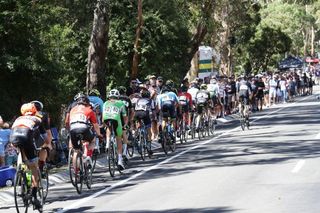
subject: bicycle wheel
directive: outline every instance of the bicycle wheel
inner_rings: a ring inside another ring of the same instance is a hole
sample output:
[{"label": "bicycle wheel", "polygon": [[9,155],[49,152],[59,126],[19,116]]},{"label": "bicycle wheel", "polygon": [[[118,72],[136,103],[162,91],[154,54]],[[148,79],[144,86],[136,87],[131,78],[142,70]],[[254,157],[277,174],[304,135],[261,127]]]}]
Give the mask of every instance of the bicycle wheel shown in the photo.
[{"label": "bicycle wheel", "polygon": [[82,190],[83,183],[84,171],[82,159],[82,153],[78,152],[80,153],[76,153],[76,159],[75,166],[76,164],[75,175],[75,186],[78,194],[81,194]]},{"label": "bicycle wheel", "polygon": [[91,170],[93,173],[95,169],[98,156],[98,154],[99,154],[97,149],[94,149],[92,157],[92,166]]},{"label": "bicycle wheel", "polygon": [[148,153],[148,156],[151,160],[152,156],[151,152],[152,150],[152,144],[151,146],[152,142],[150,141],[146,141],[146,149]]},{"label": "bicycle wheel", "polygon": [[195,137],[196,132],[196,128],[195,117],[197,116],[194,115],[191,126],[191,131],[190,129],[191,134],[191,138],[194,139]]},{"label": "bicycle wheel", "polygon": [[[44,200],[45,200],[44,196],[44,192],[43,183],[41,178],[39,178],[38,181],[37,195],[37,199],[39,200],[41,207],[41,208],[37,210],[41,213],[43,212]],[[38,172],[38,177],[41,177],[41,174],[39,169]]]},{"label": "bicycle wheel", "polygon": [[209,121],[209,127],[211,135],[214,135],[215,131],[215,119],[211,118]]},{"label": "bicycle wheel", "polygon": [[163,130],[162,135],[161,145],[163,150],[166,156],[168,154],[168,150],[169,148],[167,142],[168,144],[168,135],[167,131]]},{"label": "bicycle wheel", "polygon": [[49,184],[49,173],[48,169],[47,164],[45,164],[43,169],[43,173],[46,175],[42,178],[43,194],[44,202],[46,199],[48,194]]},{"label": "bicycle wheel", "polygon": [[184,142],[184,137],[185,127],[183,119],[180,123],[179,128],[178,126],[178,131],[176,132],[179,132],[179,139],[181,144],[185,143]]},{"label": "bicycle wheel", "polygon": [[145,139],[143,131],[142,132],[140,128],[138,131],[139,131],[139,147],[141,159],[144,161],[145,159]]},{"label": "bicycle wheel", "polygon": [[28,208],[30,204],[30,200],[27,195],[28,190],[26,178],[26,174],[21,170],[20,165],[19,168],[16,173],[14,181],[14,194],[15,206],[18,213],[23,212],[27,212]]},{"label": "bicycle wheel", "polygon": [[127,152],[130,157],[133,157],[134,151],[134,146],[135,148],[134,144],[135,142],[133,141],[135,141],[133,136],[132,135],[131,131],[127,131],[127,134],[129,143],[127,145]]},{"label": "bicycle wheel", "polygon": [[242,130],[244,131],[245,129],[245,124],[244,115],[243,117],[242,113],[240,113],[240,125]]},{"label": "bicycle wheel", "polygon": [[73,148],[71,148],[69,149],[68,162],[69,176],[72,184],[75,188],[75,171],[73,165],[73,156],[74,152]]},{"label": "bicycle wheel", "polygon": [[110,144],[108,150],[108,166],[109,172],[112,178],[113,176],[114,178],[116,167],[116,159],[114,159],[118,156],[115,156],[114,143],[113,145],[114,141],[112,141],[114,140],[110,141]]},{"label": "bicycle wheel", "polygon": [[170,141],[169,146],[171,151],[174,152],[175,152],[176,148],[176,139],[175,134],[173,131],[172,135],[169,135],[170,139]]},{"label": "bicycle wheel", "polygon": [[92,183],[92,167],[87,163],[89,162],[85,162],[84,165],[84,174],[86,185],[88,189],[91,189]]}]

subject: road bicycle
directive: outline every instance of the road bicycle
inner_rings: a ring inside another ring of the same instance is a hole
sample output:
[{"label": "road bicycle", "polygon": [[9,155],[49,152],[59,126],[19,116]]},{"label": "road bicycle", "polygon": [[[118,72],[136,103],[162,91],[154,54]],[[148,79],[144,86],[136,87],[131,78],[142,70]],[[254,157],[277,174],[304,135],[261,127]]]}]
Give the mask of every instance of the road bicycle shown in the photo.
[{"label": "road bicycle", "polygon": [[175,152],[176,148],[176,138],[175,131],[172,124],[171,119],[169,116],[168,120],[160,133],[160,140],[162,148],[166,156],[168,153],[170,149],[173,152]]},{"label": "road bicycle", "polygon": [[115,131],[114,126],[114,122],[116,121],[108,120],[106,123],[106,128],[109,128],[110,132],[109,144],[107,144],[107,153],[108,169],[111,176],[112,177],[116,176],[115,175],[115,171],[118,170],[120,174],[122,173],[121,170],[118,165],[118,148],[117,144]]},{"label": "road bicycle", "polygon": [[186,143],[188,138],[188,132],[186,122],[187,122],[185,117],[187,116],[183,114],[182,115],[181,119],[179,119],[178,126],[177,134],[181,144]]},{"label": "road bicycle", "polygon": [[[32,206],[34,211],[36,209],[34,204],[32,192],[32,174],[30,170],[26,164],[22,161],[22,152],[20,151],[18,155],[17,165],[17,169],[14,181],[14,196],[15,206],[18,213],[23,212],[27,212],[29,207]],[[41,178],[41,174],[39,169],[37,171],[38,173],[38,177],[37,198],[39,202],[41,207],[37,210],[40,212],[43,212],[43,208],[45,200],[46,195],[47,197],[48,191],[48,187],[49,183],[47,182],[45,186],[45,191],[44,193],[44,188],[43,179]],[[36,148],[37,152],[38,152],[42,149],[40,148]]]},{"label": "road bicycle", "polygon": [[139,119],[137,122],[137,130],[135,131],[134,140],[137,146],[139,154],[140,154],[142,160],[144,161],[146,157],[147,154],[150,159],[151,157],[151,141],[148,141],[147,138],[147,130],[145,125],[142,119]]},{"label": "road bicycle", "polygon": [[243,99],[240,103],[239,108],[239,119],[241,128],[244,132],[245,128],[246,126],[248,130],[250,125],[249,122],[249,105],[245,104],[244,103]]},{"label": "road bicycle", "polygon": [[[88,189],[91,189],[92,181],[92,175],[93,171],[92,166],[92,160],[90,156],[88,156],[84,157],[83,152],[83,135],[79,134],[75,136],[78,140],[77,144],[80,146],[79,150],[73,149],[75,148],[70,148],[69,153],[68,162],[69,174],[72,185],[75,187],[78,194],[81,194],[82,192],[83,183],[85,183]],[[75,159],[75,162],[72,161]]]}]

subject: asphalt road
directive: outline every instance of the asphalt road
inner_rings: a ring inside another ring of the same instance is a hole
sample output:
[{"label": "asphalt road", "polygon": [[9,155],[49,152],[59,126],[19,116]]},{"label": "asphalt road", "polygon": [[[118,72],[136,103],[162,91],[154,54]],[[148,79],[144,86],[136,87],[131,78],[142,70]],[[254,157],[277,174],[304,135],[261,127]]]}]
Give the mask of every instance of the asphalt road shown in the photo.
[{"label": "asphalt road", "polygon": [[[277,106],[252,115],[252,126],[250,130],[241,131],[238,120],[231,121],[220,126],[214,138],[180,145],[175,153],[166,157],[160,153],[156,153],[154,158],[143,162],[138,157],[131,160],[130,167],[122,176],[118,173],[113,180],[107,172],[107,168],[99,167],[94,176],[94,185],[90,191],[84,187],[83,193],[79,196],[69,181],[50,188],[45,208],[45,212],[145,212],[250,212],[255,213],[272,212],[312,212],[316,213],[320,212],[320,205],[318,199],[320,192],[320,128],[319,124],[320,102],[315,96],[300,97],[297,102]],[[0,212],[15,212],[13,201],[5,204],[1,203]]]}]

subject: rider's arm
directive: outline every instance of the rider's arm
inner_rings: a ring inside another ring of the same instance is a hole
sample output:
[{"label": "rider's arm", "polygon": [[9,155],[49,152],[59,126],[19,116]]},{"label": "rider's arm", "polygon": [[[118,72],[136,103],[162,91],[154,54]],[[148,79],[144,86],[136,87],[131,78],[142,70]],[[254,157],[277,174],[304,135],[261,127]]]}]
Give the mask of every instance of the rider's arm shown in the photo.
[{"label": "rider's arm", "polygon": [[94,111],[91,110],[90,114],[89,112],[89,119],[93,126],[96,133],[97,133],[98,137],[104,137],[101,135],[100,128],[100,127],[98,123],[97,124],[97,119],[95,114]]}]

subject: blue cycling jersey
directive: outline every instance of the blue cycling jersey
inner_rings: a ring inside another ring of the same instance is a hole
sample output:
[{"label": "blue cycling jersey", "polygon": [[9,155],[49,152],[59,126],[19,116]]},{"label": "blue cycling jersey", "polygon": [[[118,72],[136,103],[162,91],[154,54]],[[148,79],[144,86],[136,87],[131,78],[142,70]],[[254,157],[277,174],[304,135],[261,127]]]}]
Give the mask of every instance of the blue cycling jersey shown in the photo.
[{"label": "blue cycling jersey", "polygon": [[157,96],[157,104],[161,107],[165,104],[174,104],[179,102],[179,100],[177,96],[174,92],[168,92]]},{"label": "blue cycling jersey", "polygon": [[98,104],[100,108],[100,112],[102,113],[103,107],[104,102],[103,101],[100,97],[96,96],[89,96],[89,98],[88,96],[89,100],[93,105]]}]

